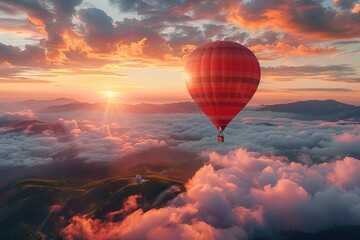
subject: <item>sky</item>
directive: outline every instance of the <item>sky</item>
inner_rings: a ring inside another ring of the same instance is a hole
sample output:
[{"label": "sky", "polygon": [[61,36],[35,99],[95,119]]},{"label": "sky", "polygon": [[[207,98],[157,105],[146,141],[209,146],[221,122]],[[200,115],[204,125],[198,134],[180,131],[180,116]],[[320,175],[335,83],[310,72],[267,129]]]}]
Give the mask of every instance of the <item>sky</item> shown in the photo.
[{"label": "sky", "polygon": [[[282,231],[295,231],[314,233],[338,226],[360,226],[360,130],[358,108],[327,101],[312,101],[311,109],[305,109],[302,104],[286,105],[285,112],[261,111],[257,108],[246,108],[232,120],[226,129],[224,143],[217,143],[217,130],[194,103],[120,105],[119,103],[172,103],[192,100],[185,84],[186,75],[184,67],[190,53],[203,44],[218,40],[238,42],[253,51],[261,65],[261,83],[249,105],[254,106],[314,99],[320,100],[331,99],[360,106],[360,0],[105,0],[0,0],[0,188],[9,183],[28,176],[44,178],[94,179],[127,176],[147,164],[165,166],[157,174],[162,177],[175,178],[184,183],[183,191],[173,186],[161,193],[156,200],[175,193],[176,197],[160,206],[149,209],[144,194],[140,192],[129,196],[116,209],[99,218],[91,213],[67,215],[66,221],[58,215],[62,225],[58,235],[68,239],[156,239],[160,236],[169,239],[249,239],[264,233],[263,239],[279,239]],[[18,201],[0,201],[17,207]],[[120,213],[125,215],[121,221],[113,217]],[[68,202],[58,202],[59,208],[66,207]],[[152,178],[141,173],[145,180]],[[313,112],[323,106],[323,111]],[[53,210],[49,205],[49,217]]]},{"label": "sky", "polygon": [[256,54],[262,69],[261,84],[250,105],[295,101],[309,99],[334,99],[351,104],[360,105],[359,95],[360,87],[360,58],[359,54],[360,38],[360,2],[356,0],[305,0],[301,1],[289,0],[220,1],[190,0],[65,0],[61,1],[43,0],[0,0],[0,101],[6,102],[30,99],[46,99],[58,97],[67,97],[89,102],[98,102],[108,95],[114,95],[118,101],[126,103],[153,102],[174,102],[191,100],[186,88],[184,66],[187,56],[198,46],[204,43],[219,40],[235,41],[246,46]]}]

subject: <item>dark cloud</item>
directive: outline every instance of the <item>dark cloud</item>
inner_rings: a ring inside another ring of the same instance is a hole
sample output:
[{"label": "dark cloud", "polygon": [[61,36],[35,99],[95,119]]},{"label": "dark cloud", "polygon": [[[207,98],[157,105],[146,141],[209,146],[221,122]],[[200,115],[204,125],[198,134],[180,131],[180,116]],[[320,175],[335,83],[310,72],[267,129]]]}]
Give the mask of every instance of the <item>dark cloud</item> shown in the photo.
[{"label": "dark cloud", "polygon": [[80,9],[78,13],[79,18],[85,25],[84,31],[85,39],[89,45],[93,47],[97,50],[108,51],[110,44],[114,44],[115,40],[115,32],[113,26],[113,22],[112,18],[108,16],[105,12],[99,9],[95,8],[89,8],[85,9]]},{"label": "dark cloud", "polygon": [[349,10],[353,9],[356,3],[360,1],[356,0],[333,0],[333,2],[335,6],[340,8],[344,10]]},{"label": "dark cloud", "polygon": [[65,34],[71,35],[73,26],[74,26],[72,22],[72,18],[75,12],[75,7],[81,4],[82,0],[66,0],[64,1],[52,1],[49,3],[53,5],[54,13],[54,17],[53,21],[45,22],[45,29],[47,33],[47,38],[41,42],[42,45],[50,49],[50,51],[54,51],[71,48],[68,44],[64,39]]},{"label": "dark cloud", "polygon": [[0,61],[4,61],[16,66],[24,66],[41,67],[45,67],[49,65],[49,64],[46,59],[46,54],[45,49],[42,48],[37,46],[29,45],[25,45],[25,49],[23,50],[18,47],[15,47],[11,45],[7,45],[0,43]]},{"label": "dark cloud", "polygon": [[28,0],[3,0],[2,2],[2,6],[6,9],[11,9],[11,11],[18,11],[20,10],[26,12],[29,16],[40,20],[44,22],[49,20],[51,19],[53,14],[48,10],[48,1]]},{"label": "dark cloud", "polygon": [[196,46],[200,45],[204,43],[208,40],[204,35],[203,31],[198,27],[189,26],[185,25],[177,25],[173,27],[173,31],[169,34],[166,36],[169,38],[168,42],[174,49],[176,55],[180,56],[183,54],[182,51],[182,47],[188,44],[191,44]]},{"label": "dark cloud", "polygon": [[81,21],[86,25],[86,30],[91,32],[92,31],[104,31],[104,33],[107,33],[112,32],[113,28],[113,22],[112,18],[107,15],[104,11],[96,8],[88,8],[84,9],[80,9],[78,13]]},{"label": "dark cloud", "polygon": [[203,31],[206,38],[210,38],[215,37],[220,35],[221,37],[224,33],[224,26],[220,25],[212,24],[206,24],[203,26],[204,30]]},{"label": "dark cloud", "polygon": [[[180,16],[186,14],[190,11],[202,5],[203,1],[199,2],[200,1],[188,0],[177,0],[171,1],[161,0],[149,1],[137,0],[133,1],[127,0],[110,0],[110,3],[118,7],[119,7],[120,11],[127,12],[134,12],[140,15],[143,15],[150,18],[154,17],[153,19],[159,18],[158,20],[166,16],[171,17],[165,21],[172,21],[171,15]],[[206,5],[212,5],[210,2]]]},{"label": "dark cloud", "polygon": [[245,44],[248,46],[259,45],[273,44],[278,42],[278,41],[282,36],[282,34],[278,32],[276,32],[269,30],[271,31],[266,31],[259,36],[258,36],[254,38],[249,38],[247,39]]}]

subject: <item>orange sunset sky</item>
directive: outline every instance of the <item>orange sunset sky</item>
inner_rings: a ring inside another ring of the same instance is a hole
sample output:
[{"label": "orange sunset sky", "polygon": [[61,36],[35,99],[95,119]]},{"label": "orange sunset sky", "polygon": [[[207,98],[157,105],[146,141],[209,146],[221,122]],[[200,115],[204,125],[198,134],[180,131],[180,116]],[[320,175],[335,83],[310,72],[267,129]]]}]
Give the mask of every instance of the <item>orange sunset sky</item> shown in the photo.
[{"label": "orange sunset sky", "polygon": [[0,101],[6,102],[30,99],[46,99],[60,97],[68,97],[83,101],[95,102],[100,101],[110,94],[121,102],[131,103],[148,102],[171,102],[191,100],[185,85],[184,65],[188,54],[198,46],[204,43],[217,40],[227,40],[241,43],[253,51],[259,60],[262,70],[262,76],[259,88],[250,105],[295,101],[309,99],[332,99],[353,104],[360,105],[360,5],[359,1],[343,0],[313,0],[295,1],[285,0],[253,1],[218,1],[175,1],[130,0],[126,1],[108,0],[68,0],[51,2],[45,1],[0,0]]}]

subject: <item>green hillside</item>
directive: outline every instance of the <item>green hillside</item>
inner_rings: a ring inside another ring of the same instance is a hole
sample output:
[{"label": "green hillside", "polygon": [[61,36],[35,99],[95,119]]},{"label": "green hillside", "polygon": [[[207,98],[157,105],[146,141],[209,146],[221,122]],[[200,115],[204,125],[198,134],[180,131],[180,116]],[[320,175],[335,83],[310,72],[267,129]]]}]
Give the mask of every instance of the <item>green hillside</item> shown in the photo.
[{"label": "green hillside", "polygon": [[[182,183],[175,180],[171,180],[161,176],[146,176],[144,182],[139,181],[131,177],[123,177],[98,180],[56,179],[25,179],[17,181],[5,187],[0,190],[0,239],[43,239],[41,238],[61,239],[59,233],[63,227],[69,224],[69,220],[75,215],[80,214],[88,214],[93,217],[104,219],[109,212],[116,211],[122,208],[124,202],[129,196],[139,194],[143,197],[137,202],[144,211],[161,206],[180,192],[185,190]],[[61,210],[50,213],[50,207],[57,204],[61,206]],[[123,216],[115,220],[120,221]]]}]

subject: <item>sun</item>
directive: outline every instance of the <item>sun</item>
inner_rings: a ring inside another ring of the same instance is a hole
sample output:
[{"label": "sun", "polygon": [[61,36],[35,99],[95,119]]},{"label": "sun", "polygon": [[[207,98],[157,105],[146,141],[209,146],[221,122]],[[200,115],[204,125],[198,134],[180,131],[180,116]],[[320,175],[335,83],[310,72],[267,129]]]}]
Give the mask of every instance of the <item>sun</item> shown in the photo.
[{"label": "sun", "polygon": [[112,103],[116,102],[117,97],[120,95],[120,92],[116,91],[102,91],[101,94],[106,97],[107,101],[108,102],[112,102]]},{"label": "sun", "polygon": [[118,94],[118,92],[112,91],[106,91],[105,94],[108,98],[112,98],[117,96]]}]

